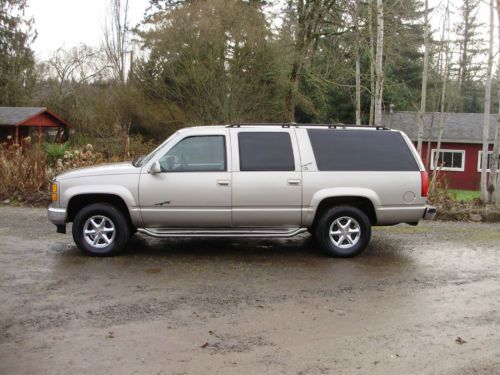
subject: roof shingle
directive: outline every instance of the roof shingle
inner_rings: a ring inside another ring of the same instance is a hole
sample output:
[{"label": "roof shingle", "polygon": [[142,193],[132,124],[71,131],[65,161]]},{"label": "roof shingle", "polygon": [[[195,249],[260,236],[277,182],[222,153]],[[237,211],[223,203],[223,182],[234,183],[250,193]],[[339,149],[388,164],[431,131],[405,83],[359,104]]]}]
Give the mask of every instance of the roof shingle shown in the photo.
[{"label": "roof shingle", "polygon": [[33,116],[48,109],[44,107],[0,107],[0,125],[10,125],[10,126],[18,124]]},{"label": "roof shingle", "polygon": [[[444,113],[445,119],[442,140],[443,142],[470,143],[482,143],[484,114],[478,113]],[[418,136],[418,112],[395,112],[384,114],[384,125],[394,129],[401,130],[407,134],[412,141],[416,141]],[[431,124],[432,122],[432,140],[437,141],[439,133],[439,126],[441,113],[426,113],[424,116],[424,141],[428,141],[430,134]],[[490,142],[493,142],[494,136],[494,130],[498,116],[493,113],[490,117],[490,129],[489,136]]]}]

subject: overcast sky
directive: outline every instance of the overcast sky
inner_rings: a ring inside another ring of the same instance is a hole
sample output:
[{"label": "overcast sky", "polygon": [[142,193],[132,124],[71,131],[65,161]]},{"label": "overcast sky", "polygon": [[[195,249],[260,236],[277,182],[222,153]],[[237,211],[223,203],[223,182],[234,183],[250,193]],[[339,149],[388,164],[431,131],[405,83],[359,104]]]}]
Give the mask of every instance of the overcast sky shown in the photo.
[{"label": "overcast sky", "polygon": [[[37,39],[33,45],[37,59],[46,59],[54,51],[61,47],[72,47],[83,43],[94,46],[98,46],[102,38],[103,28],[108,0],[29,0],[29,7],[27,11],[35,20],[35,27],[38,33]],[[129,0],[131,25],[135,25],[141,20],[149,0]]]},{"label": "overcast sky", "polygon": [[[98,46],[102,38],[103,27],[108,0],[29,0],[28,14],[35,19],[35,27],[38,32],[38,37],[33,46],[37,59],[43,60],[49,57],[51,53],[61,47],[69,48],[83,43],[93,46]],[[142,20],[144,12],[148,5],[149,0],[129,0],[131,25],[135,25]],[[479,17],[481,22],[488,24],[488,7],[482,3]],[[431,20],[434,29],[440,28],[441,16],[437,10],[432,16]],[[446,0],[429,0],[430,7],[437,7]],[[461,3],[456,0],[450,0],[451,7],[457,6]],[[439,33],[434,36],[439,39]]]}]

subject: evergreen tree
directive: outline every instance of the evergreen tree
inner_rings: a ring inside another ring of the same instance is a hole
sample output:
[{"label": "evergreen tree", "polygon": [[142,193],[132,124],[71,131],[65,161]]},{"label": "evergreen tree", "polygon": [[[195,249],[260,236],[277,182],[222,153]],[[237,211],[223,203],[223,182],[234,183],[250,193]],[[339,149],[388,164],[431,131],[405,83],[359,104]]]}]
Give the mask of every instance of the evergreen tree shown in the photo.
[{"label": "evergreen tree", "polygon": [[26,6],[27,0],[0,0],[0,105],[9,106],[23,105],[30,101],[30,96],[35,82],[34,69],[34,56],[30,45],[34,40],[37,34],[33,31],[32,24],[32,19],[25,19],[24,14]]},{"label": "evergreen tree", "polygon": [[209,0],[188,2],[162,10],[156,10],[155,14],[145,20],[144,30],[139,32],[144,46],[149,52],[148,58],[138,64],[137,81],[147,95],[160,103],[174,107],[184,113],[191,123],[224,123],[244,121],[282,121],[283,117],[280,82],[281,74],[278,64],[279,60],[276,52],[272,47],[272,36],[265,17],[258,4],[240,1]]}]

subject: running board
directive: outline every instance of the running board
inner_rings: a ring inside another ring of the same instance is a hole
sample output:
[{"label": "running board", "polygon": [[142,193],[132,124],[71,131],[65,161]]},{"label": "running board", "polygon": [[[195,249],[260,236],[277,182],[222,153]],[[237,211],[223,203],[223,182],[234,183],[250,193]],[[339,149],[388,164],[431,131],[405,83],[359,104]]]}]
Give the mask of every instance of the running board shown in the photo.
[{"label": "running board", "polygon": [[153,237],[161,238],[182,237],[265,237],[286,238],[295,236],[308,230],[305,228],[227,228],[229,229],[212,228],[186,229],[182,228],[138,228],[138,231]]}]

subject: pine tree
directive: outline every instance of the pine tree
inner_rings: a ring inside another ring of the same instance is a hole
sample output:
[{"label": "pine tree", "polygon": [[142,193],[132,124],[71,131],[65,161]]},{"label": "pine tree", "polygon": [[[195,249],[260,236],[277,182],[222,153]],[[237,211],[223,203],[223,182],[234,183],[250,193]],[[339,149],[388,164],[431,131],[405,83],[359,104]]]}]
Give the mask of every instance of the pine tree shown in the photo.
[{"label": "pine tree", "polygon": [[36,32],[32,29],[33,19],[24,19],[24,12],[27,5],[27,0],[0,0],[0,105],[9,106],[23,105],[29,102],[31,93],[35,82],[34,69],[34,56],[30,46],[36,37]]}]

